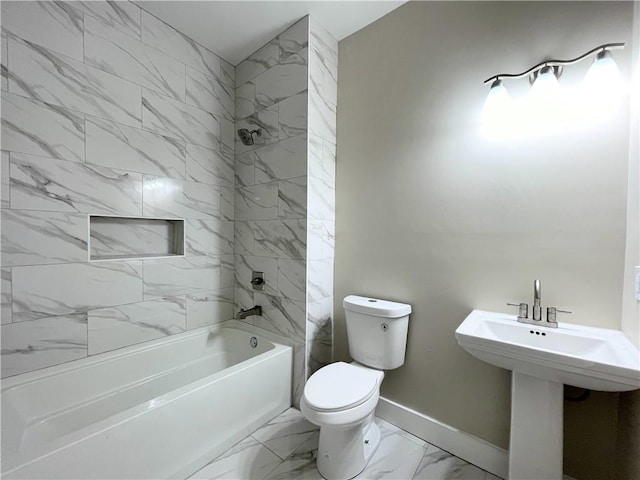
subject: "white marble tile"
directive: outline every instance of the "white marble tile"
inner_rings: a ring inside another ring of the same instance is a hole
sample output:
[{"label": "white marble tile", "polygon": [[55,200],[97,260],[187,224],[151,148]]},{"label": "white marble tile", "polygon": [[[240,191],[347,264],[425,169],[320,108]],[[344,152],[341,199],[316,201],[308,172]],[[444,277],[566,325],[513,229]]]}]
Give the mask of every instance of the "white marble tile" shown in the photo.
[{"label": "white marble tile", "polygon": [[268,422],[253,433],[252,437],[259,441],[282,459],[286,458],[311,437],[314,433],[318,431],[318,427],[310,422],[302,415],[300,411],[293,408],[288,408],[285,412]]},{"label": "white marble tile", "polygon": [[187,302],[187,329],[194,329],[205,325],[222,322],[234,318],[234,295],[232,286],[215,290],[205,292],[193,293],[186,296]]},{"label": "white marble tile", "polygon": [[84,262],[88,261],[87,245],[88,225],[87,214],[48,212],[25,210],[14,210],[2,209],[2,266],[32,265],[71,262]]},{"label": "white marble tile", "polygon": [[251,437],[248,437],[236,445],[194,474],[188,479],[199,480],[229,479],[256,480],[261,480],[280,463],[281,459],[267,448]]},{"label": "white marble tile", "polygon": [[[78,10],[101,21],[119,32],[124,33],[134,38],[139,39],[141,34],[140,29],[141,18],[140,8],[131,2],[127,1],[70,1],[69,4]],[[86,27],[86,16],[85,18],[85,29]]]},{"label": "white marble tile", "polygon": [[322,306],[322,302],[307,302],[306,340],[307,369],[306,375],[310,376],[316,371],[329,363],[333,360],[333,333],[332,316],[328,314],[323,314]]},{"label": "white marble tile", "polygon": [[171,218],[184,217],[184,182],[173,178],[143,175],[143,215],[146,216]]},{"label": "white marble tile", "polygon": [[279,141],[278,105],[273,105],[272,107],[261,110],[236,122],[237,129],[245,128],[251,131],[260,129],[260,135],[254,134],[254,145],[244,145],[235,131],[234,134],[235,148],[234,153],[239,154],[253,150],[255,150],[275,142]]},{"label": "white marble tile", "polygon": [[250,151],[235,156],[235,185],[240,187],[245,186],[250,186],[255,184],[255,169],[254,165],[255,159],[255,151]]},{"label": "white marble tile", "polygon": [[8,91],[8,39],[6,34],[3,29],[0,40],[1,52],[0,73],[1,81],[1,85],[0,89],[4,91]]},{"label": "white marble tile", "polygon": [[254,222],[248,222],[236,221],[234,224],[235,229],[234,240],[235,238],[234,249],[235,253],[239,255],[254,255],[255,249]]},{"label": "white marble tile", "polygon": [[485,480],[486,472],[434,446],[430,445],[427,450],[418,467],[413,478],[416,480],[463,479],[468,480]]},{"label": "white marble tile", "polygon": [[330,68],[337,69],[338,61],[338,41],[315,19],[310,19],[310,29],[309,48],[319,56],[323,64]]},{"label": "white marble tile", "polygon": [[213,290],[220,288],[220,258],[202,256],[200,257],[189,257],[143,260],[144,272],[144,292],[145,300],[157,297],[174,296],[204,291]]},{"label": "white marble tile", "polygon": [[309,17],[306,16],[283,32],[278,36],[280,44],[280,57],[285,58],[300,51],[308,46],[309,34]]},{"label": "white marble tile", "polygon": [[233,222],[224,220],[198,220],[190,219],[186,221],[186,254],[190,256],[234,254],[234,229]]},{"label": "white marble tile", "polygon": [[291,63],[277,65],[271,68],[254,79],[256,104],[258,108],[266,108],[287,98],[308,89],[308,82],[307,75],[308,69],[306,64],[302,63],[293,63],[298,57],[300,62],[304,61],[299,53],[287,58]]},{"label": "white marble tile", "polygon": [[268,480],[324,480],[318,471],[316,465],[318,441],[319,437],[319,433],[314,433],[303,443],[295,450],[295,452],[274,469],[266,478]]},{"label": "white marble tile", "polygon": [[309,278],[307,278],[307,272],[305,260],[278,259],[278,290],[280,295],[286,298],[303,302],[306,298],[306,284],[311,284],[311,272],[308,273]]},{"label": "white marble tile", "polygon": [[232,187],[220,187],[220,214],[222,219],[227,220],[233,221],[235,218],[234,208],[235,200],[235,189]]},{"label": "white marble tile", "polygon": [[337,104],[337,67],[330,64],[323,63],[322,58],[318,55],[316,51],[312,50],[310,54],[309,63],[309,87],[310,91],[323,97],[326,102],[334,106]]},{"label": "white marble tile", "polygon": [[86,118],[86,162],[92,164],[138,172],[181,179],[185,178],[186,147],[183,140],[161,135],[96,118]]},{"label": "white marble tile", "polygon": [[94,166],[85,165],[42,157],[12,153],[10,162],[11,184],[11,204],[14,209],[24,209],[126,215],[140,215],[142,203],[142,178],[141,174]]},{"label": "white marble tile", "polygon": [[235,136],[236,132],[235,127],[235,123],[224,118],[220,118],[220,138],[221,146],[221,150],[232,157],[235,152]]},{"label": "white marble tile", "polygon": [[86,314],[79,314],[46,318],[25,322],[6,324],[1,327],[2,333],[2,378],[7,377],[82,358],[87,356],[87,325]]},{"label": "white marble tile", "polygon": [[308,275],[307,279],[308,297],[308,301],[319,301],[327,297],[332,296],[333,290],[333,260],[309,260],[307,263]]},{"label": "white marble tile", "polygon": [[322,138],[310,134],[308,137],[308,173],[309,177],[320,179],[323,179],[324,172],[323,167],[323,142]]},{"label": "white marble tile", "polygon": [[248,82],[235,89],[235,117],[239,120],[255,113],[255,88],[252,82]]},{"label": "white marble tile", "polygon": [[414,443],[400,435],[394,434],[390,434],[381,429],[382,437],[377,451],[362,472],[354,478],[361,479],[411,479],[424,453],[425,448]]},{"label": "white marble tile", "polygon": [[307,147],[307,137],[303,134],[260,148],[255,151],[255,179],[256,183],[266,183],[275,180],[292,178],[306,175],[307,171],[307,163],[306,159]]},{"label": "white marble tile", "polygon": [[3,151],[1,152],[0,175],[0,197],[1,199],[0,204],[1,208],[10,208],[10,157],[9,152]]},{"label": "white marble tile", "polygon": [[77,10],[70,7],[66,2],[56,2],[44,1],[38,2],[2,1],[1,5],[2,17],[2,29],[14,35],[81,61],[83,60],[83,15]]},{"label": "white marble tile", "polygon": [[1,268],[0,271],[1,276],[0,299],[1,310],[0,311],[0,319],[2,324],[11,323],[12,321],[12,272],[11,268]]},{"label": "white marble tile", "polygon": [[12,271],[13,303],[13,322],[28,320],[56,315],[65,315],[110,306],[142,301],[142,261],[114,261],[112,262],[86,263],[77,263],[14,267]]},{"label": "white marble tile", "polygon": [[266,71],[278,63],[280,52],[279,41],[275,39],[266,44],[246,59],[236,66],[235,73],[235,82],[236,86],[240,86],[260,74]]},{"label": "white marble tile", "polygon": [[336,140],[336,106],[329,103],[319,95],[313,92],[309,92],[309,131],[310,135],[316,135],[335,144]]},{"label": "white marble tile", "polygon": [[313,219],[328,220],[335,220],[335,188],[321,180],[311,177],[308,180],[308,198],[307,209],[308,217]]},{"label": "white marble tile", "polygon": [[235,188],[235,210],[236,220],[255,220],[278,219],[278,183],[273,183],[263,184],[240,188]]},{"label": "white marble tile", "polygon": [[154,300],[107,308],[92,310],[88,311],[88,354],[92,355],[183,332],[186,328],[186,303],[184,298],[177,297]]},{"label": "white marble tile", "polygon": [[90,236],[90,252],[91,258],[119,255],[124,256],[138,256],[147,255],[164,256],[173,254],[182,249],[182,239],[177,235],[181,234],[174,229],[178,228],[173,223],[141,218],[132,219],[116,217],[95,217],[91,219]]},{"label": "white marble tile", "polygon": [[184,206],[183,217],[191,219],[221,219],[221,191],[219,186],[195,182],[184,182]]},{"label": "white marble tile", "polygon": [[221,58],[220,59],[220,64],[221,70],[220,75],[220,79],[224,84],[229,86],[235,89],[235,68],[233,65]]},{"label": "white marble tile", "polygon": [[86,16],[85,21],[84,49],[85,63],[106,72],[118,76],[142,86],[185,102],[185,65],[137,39],[131,37],[92,17]]},{"label": "white marble tile", "polygon": [[277,220],[257,221],[253,222],[254,230],[255,245],[254,250],[256,255],[275,258],[285,258],[299,260],[305,259],[306,255],[306,220],[302,219],[294,219],[292,220]]},{"label": "white marble tile", "polygon": [[220,287],[223,288],[233,287],[235,284],[235,266],[234,262],[235,258],[233,254],[220,255],[221,268],[220,279]]},{"label": "white marble tile", "polygon": [[233,156],[217,149],[210,149],[187,143],[186,168],[186,175],[188,180],[204,183],[223,186],[234,186],[234,175]]},{"label": "white marble tile", "polygon": [[263,272],[265,283],[265,289],[263,293],[270,295],[278,295],[277,286],[278,272],[276,259],[247,255],[235,255],[235,269],[236,285],[246,289],[251,289],[251,275],[253,271]]},{"label": "white marble tile", "polygon": [[334,189],[335,189],[336,161],[336,145],[324,139],[323,144],[323,176],[322,178],[327,185]]},{"label": "white marble tile", "polygon": [[287,98],[283,100],[279,103],[279,138],[282,139],[293,137],[306,133],[308,124],[307,119],[308,97],[306,90],[300,93]]},{"label": "white marble tile", "polygon": [[307,260],[319,260],[323,259],[323,242],[324,226],[322,221],[309,219],[307,223]]},{"label": "white marble tile", "polygon": [[394,434],[399,435],[415,444],[424,448],[426,454],[426,449],[430,446],[427,442],[420,438],[415,436],[404,430],[388,422],[377,417],[374,417],[374,420],[380,429],[383,436],[388,436]]},{"label": "white marble tile", "polygon": [[2,92],[2,148],[14,152],[19,152],[36,155],[40,155],[78,162],[84,162],[85,157],[84,146],[84,119],[82,115],[69,110],[44,104],[18,95]]},{"label": "white marble tile", "polygon": [[305,343],[305,328],[306,324],[305,313],[305,301],[295,301],[277,296],[266,295],[262,292],[254,291],[254,304],[262,306],[262,316],[254,316],[254,325],[283,336],[297,343]]},{"label": "white marble tile", "polygon": [[186,103],[211,113],[217,116],[223,117],[230,121],[234,121],[234,90],[217,78],[206,75],[194,69],[186,66]]},{"label": "white marble tile", "polygon": [[307,180],[306,176],[302,176],[278,182],[278,214],[279,218],[307,218]]},{"label": "white marble tile", "polygon": [[9,80],[9,91],[36,99],[55,105],[136,127],[141,127],[141,87],[137,85],[68,57],[53,52],[37,45],[9,39],[9,62],[11,73]]},{"label": "white marble tile", "polygon": [[196,69],[203,73],[219,78],[221,73],[220,58],[194,41],[194,40],[171,27],[165,23],[144,11],[142,13],[142,41],[171,57]]},{"label": "white marble tile", "polygon": [[142,122],[144,129],[166,135],[179,137],[189,143],[215,149],[219,148],[221,139],[220,120],[210,113],[157,93],[143,87],[142,92]]}]

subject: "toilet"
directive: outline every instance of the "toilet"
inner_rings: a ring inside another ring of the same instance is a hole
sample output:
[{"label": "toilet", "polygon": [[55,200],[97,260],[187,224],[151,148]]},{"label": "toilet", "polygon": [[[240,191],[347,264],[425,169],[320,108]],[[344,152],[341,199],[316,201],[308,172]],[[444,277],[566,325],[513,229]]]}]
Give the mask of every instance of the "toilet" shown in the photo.
[{"label": "toilet", "polygon": [[317,459],[318,472],[327,480],[345,480],[356,476],[364,469],[380,443],[380,431],[373,419],[385,370],[398,368],[404,364],[410,305],[372,298],[350,295],[342,301],[345,312],[349,350],[354,363],[336,362],[317,370],[307,381],[300,404],[301,411],[308,420],[320,427],[320,434]]}]

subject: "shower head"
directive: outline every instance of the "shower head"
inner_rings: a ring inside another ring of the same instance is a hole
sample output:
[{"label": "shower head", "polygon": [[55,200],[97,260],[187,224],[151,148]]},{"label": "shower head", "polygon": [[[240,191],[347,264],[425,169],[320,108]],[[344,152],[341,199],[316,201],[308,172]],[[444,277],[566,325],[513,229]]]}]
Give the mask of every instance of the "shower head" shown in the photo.
[{"label": "shower head", "polygon": [[253,145],[254,141],[253,134],[255,133],[259,138],[262,133],[261,129],[249,130],[245,128],[240,128],[242,129],[238,129],[238,135],[241,141],[245,145]]}]

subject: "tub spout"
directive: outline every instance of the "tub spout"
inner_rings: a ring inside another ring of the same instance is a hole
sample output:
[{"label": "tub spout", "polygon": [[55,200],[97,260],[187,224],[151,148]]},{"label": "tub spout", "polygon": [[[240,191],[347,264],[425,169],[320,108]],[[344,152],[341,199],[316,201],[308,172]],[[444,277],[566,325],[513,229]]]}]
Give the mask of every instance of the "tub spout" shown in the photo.
[{"label": "tub spout", "polygon": [[241,309],[238,313],[236,318],[241,320],[244,319],[249,316],[254,315],[262,316],[262,308],[259,304],[249,309]]}]

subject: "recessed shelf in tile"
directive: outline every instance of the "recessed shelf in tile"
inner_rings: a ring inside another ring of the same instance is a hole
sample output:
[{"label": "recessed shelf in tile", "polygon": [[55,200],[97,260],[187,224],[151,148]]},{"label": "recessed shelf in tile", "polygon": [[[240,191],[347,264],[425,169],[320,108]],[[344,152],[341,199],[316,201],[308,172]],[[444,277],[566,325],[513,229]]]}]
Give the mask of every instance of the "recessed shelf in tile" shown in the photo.
[{"label": "recessed shelf in tile", "polygon": [[117,260],[139,258],[167,257],[184,256],[184,219],[165,219],[105,216],[89,215],[89,259],[93,261],[98,260]]}]

